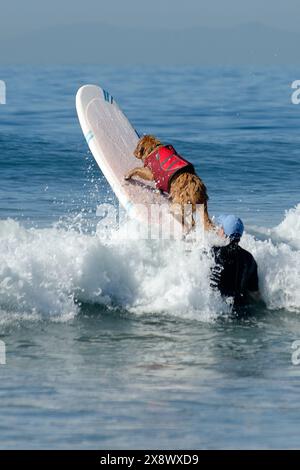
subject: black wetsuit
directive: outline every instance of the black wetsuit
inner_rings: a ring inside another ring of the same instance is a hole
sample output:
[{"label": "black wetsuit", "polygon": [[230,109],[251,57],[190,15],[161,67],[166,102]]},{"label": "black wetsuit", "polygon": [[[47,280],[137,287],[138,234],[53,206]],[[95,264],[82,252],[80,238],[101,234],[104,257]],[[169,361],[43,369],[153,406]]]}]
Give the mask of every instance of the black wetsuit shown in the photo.
[{"label": "black wetsuit", "polygon": [[212,270],[211,283],[212,286],[219,289],[222,295],[233,297],[236,305],[242,305],[247,303],[247,292],[253,292],[258,291],[258,284],[257,263],[251,254],[239,246],[237,242],[232,241],[228,245],[219,247],[213,247],[212,249],[216,264]]}]

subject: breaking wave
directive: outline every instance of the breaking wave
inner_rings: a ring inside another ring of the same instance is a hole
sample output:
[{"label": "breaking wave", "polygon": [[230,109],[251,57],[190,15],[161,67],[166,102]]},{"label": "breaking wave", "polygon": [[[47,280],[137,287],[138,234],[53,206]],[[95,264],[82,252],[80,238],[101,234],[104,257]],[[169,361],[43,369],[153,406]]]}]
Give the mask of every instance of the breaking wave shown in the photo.
[{"label": "breaking wave", "polygon": [[[109,240],[103,240],[95,233],[91,234],[83,233],[71,226],[67,229],[56,227],[40,229],[26,228],[12,219],[0,220],[0,322],[11,321],[16,318],[51,318],[57,321],[65,321],[73,318],[80,311],[81,303],[101,304],[109,308],[121,308],[136,314],[163,313],[210,322],[220,314],[229,313],[231,307],[210,286],[209,273],[213,262],[208,249],[208,241],[195,244],[185,242],[124,239],[122,230],[114,231]],[[259,267],[260,288],[268,309],[283,309],[300,312],[300,205],[286,212],[284,220],[276,227],[269,229],[260,228],[261,239],[257,239],[249,232],[244,235],[241,245],[252,253],[256,259]]]}]

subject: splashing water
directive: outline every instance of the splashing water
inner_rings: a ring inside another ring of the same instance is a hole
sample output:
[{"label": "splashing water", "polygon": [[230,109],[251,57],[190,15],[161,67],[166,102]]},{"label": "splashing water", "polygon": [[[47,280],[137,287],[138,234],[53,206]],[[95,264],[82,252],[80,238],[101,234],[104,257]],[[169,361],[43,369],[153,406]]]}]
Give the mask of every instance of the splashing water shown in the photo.
[{"label": "splashing water", "polygon": [[[136,314],[151,313],[165,313],[182,317],[211,321],[221,314],[230,313],[230,306],[222,300],[219,294],[210,288],[209,274],[213,262],[206,247],[200,243],[187,248],[186,243],[148,240],[124,240],[121,230],[113,232],[110,241],[103,241],[95,234],[83,234],[71,227],[67,230],[55,227],[43,229],[26,229],[14,220],[8,219],[0,222],[0,238],[2,250],[0,256],[0,301],[2,322],[20,315],[28,318],[38,318],[44,316],[64,321],[74,317],[79,310],[82,302],[92,303],[125,309]],[[265,240],[258,240],[248,233],[244,235],[241,245],[252,253],[258,262],[261,292],[268,308],[273,309],[284,308],[291,311],[300,311],[300,274],[299,223],[300,205],[286,213],[284,220],[274,229],[259,229],[265,236]]]}]

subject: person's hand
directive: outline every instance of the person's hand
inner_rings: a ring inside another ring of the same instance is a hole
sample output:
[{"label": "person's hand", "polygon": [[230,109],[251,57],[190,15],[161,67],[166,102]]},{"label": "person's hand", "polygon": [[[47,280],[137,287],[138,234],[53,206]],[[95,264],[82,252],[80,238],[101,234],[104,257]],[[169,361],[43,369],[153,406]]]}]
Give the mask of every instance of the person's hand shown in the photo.
[{"label": "person's hand", "polygon": [[263,306],[265,306],[265,303],[261,295],[260,291],[248,291],[248,294],[251,300],[254,302]]}]

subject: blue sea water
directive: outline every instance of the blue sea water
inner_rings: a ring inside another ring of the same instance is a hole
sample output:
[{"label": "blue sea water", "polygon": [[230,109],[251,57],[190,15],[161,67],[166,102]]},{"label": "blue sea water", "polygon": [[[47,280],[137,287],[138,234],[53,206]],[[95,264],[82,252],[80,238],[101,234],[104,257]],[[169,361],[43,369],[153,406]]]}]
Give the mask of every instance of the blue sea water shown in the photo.
[{"label": "blue sea water", "polygon": [[[291,103],[291,83],[300,77],[300,70],[295,68],[123,68],[84,66],[78,67],[2,67],[0,77],[7,85],[7,105],[0,105],[0,339],[6,343],[6,365],[0,365],[0,448],[298,448],[300,413],[298,405],[300,366],[292,363],[292,343],[300,338],[300,207],[299,203],[300,107]],[[115,234],[111,243],[100,241],[95,232],[97,206],[103,202],[116,200],[88,150],[76,116],[75,93],[85,83],[99,84],[111,93],[139,132],[153,133],[165,141],[172,142],[178,151],[192,161],[208,188],[210,214],[234,213],[243,218],[246,228],[243,245],[255,255],[259,266],[260,286],[266,307],[249,307],[241,319],[230,315],[230,308],[209,286],[209,260],[202,257],[197,247],[188,254],[167,244],[127,241]]]}]

